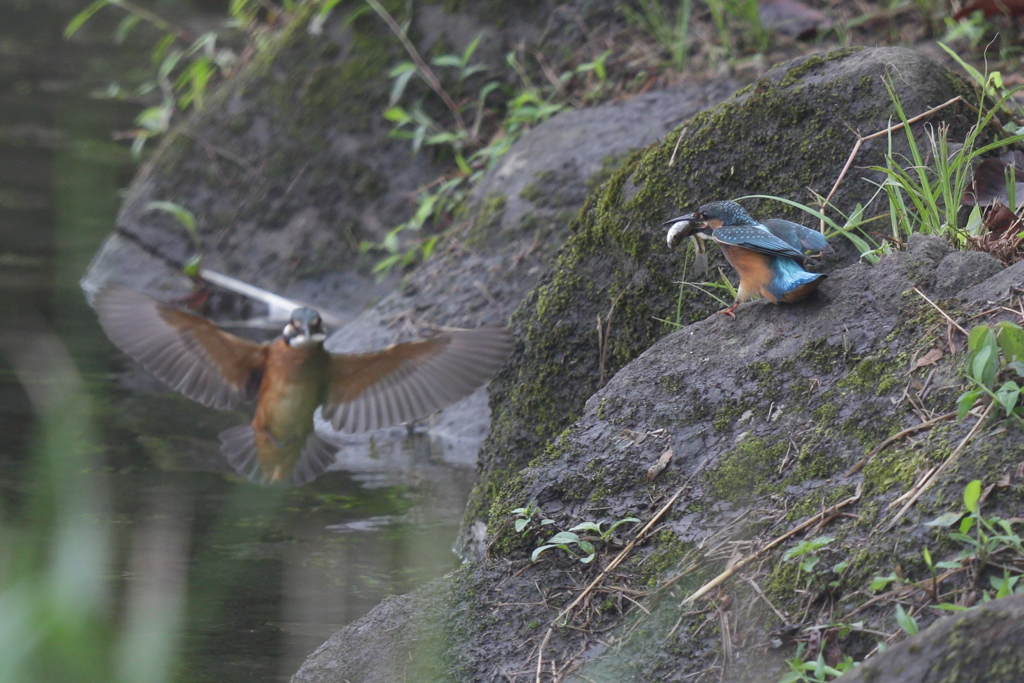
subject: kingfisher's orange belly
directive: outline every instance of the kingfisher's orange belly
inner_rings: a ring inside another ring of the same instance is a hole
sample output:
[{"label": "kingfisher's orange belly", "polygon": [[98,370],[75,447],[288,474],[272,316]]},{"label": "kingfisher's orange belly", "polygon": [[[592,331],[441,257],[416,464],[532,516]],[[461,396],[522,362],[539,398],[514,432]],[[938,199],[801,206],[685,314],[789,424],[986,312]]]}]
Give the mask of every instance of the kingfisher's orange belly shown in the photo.
[{"label": "kingfisher's orange belly", "polygon": [[323,399],[327,376],[327,357],[321,348],[306,350],[292,349],[279,340],[283,347],[279,349],[276,342],[269,355],[252,424],[257,453],[264,475],[273,482],[286,478],[300,455],[306,440],[313,430],[313,414]]},{"label": "kingfisher's orange belly", "polygon": [[772,277],[770,265],[770,257],[751,250],[724,244],[720,244],[724,255],[739,275],[740,283],[736,301],[743,302],[754,296],[764,296],[775,303],[776,299],[769,291],[768,287]]}]

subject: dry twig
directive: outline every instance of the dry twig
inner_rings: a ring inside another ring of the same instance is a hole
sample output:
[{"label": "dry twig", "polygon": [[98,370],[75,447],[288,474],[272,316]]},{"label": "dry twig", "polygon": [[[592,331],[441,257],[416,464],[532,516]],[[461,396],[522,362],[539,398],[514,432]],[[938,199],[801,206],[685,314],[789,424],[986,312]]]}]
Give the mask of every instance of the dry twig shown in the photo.
[{"label": "dry twig", "polygon": [[787,539],[811,526],[827,516],[859,500],[861,496],[862,485],[858,484],[854,495],[820,512],[769,543],[759,550],[733,564],[723,572],[700,588],[694,593],[682,601],[681,606],[691,603],[702,597],[716,587],[723,583],[740,569]]}]

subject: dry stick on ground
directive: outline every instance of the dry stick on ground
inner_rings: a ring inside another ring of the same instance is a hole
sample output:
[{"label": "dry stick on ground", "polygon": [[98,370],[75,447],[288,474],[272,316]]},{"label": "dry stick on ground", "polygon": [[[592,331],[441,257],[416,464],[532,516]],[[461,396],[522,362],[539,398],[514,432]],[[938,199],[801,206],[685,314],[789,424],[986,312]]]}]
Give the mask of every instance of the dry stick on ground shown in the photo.
[{"label": "dry stick on ground", "polygon": [[844,476],[848,477],[858,472],[872,459],[888,446],[897,441],[915,432],[932,426],[940,422],[954,417],[957,413],[953,411],[915,425],[907,428],[888,438],[877,446],[848,470]]},{"label": "dry stick on ground", "polygon": [[966,337],[969,336],[968,332],[954,320],[936,304],[915,286],[913,290],[935,309],[952,325]]},{"label": "dry stick on ground", "polygon": [[577,607],[595,588],[600,582],[624,560],[637,544],[643,540],[650,529],[654,527],[657,523],[689,487],[690,483],[697,474],[701,472],[710,459],[709,454],[698,466],[679,489],[599,575],[592,581],[576,599],[560,612],[552,622],[547,631],[538,652],[538,660],[536,672],[536,683],[541,683],[543,663],[543,651],[553,631],[555,624]]},{"label": "dry stick on ground", "polygon": [[[959,95],[948,101],[907,120],[906,123],[901,122],[868,136],[862,136],[858,134],[858,138],[840,174],[831,190],[820,206],[822,212],[834,196],[852,165],[864,142],[886,135],[901,129],[908,124],[912,124],[937,112],[946,107],[963,100]],[[824,233],[825,229],[825,222],[823,218],[820,223],[820,231]]]},{"label": "dry stick on ground", "polygon": [[419,69],[421,74],[431,88],[444,102],[454,116],[459,131],[469,134],[464,121],[457,106],[442,86],[439,80],[423,59],[402,28],[390,13],[376,0],[365,0],[385,22],[400,41],[410,57]]},{"label": "dry stick on ground", "polygon": [[945,461],[937,468],[933,474],[920,483],[918,489],[883,530],[885,532],[890,531],[909,509],[938,478],[940,474],[958,459],[967,445],[976,434],[980,432],[996,403],[991,401],[972,429]]},{"label": "dry stick on ground", "polygon": [[816,523],[827,516],[859,500],[861,496],[862,484],[858,484],[854,495],[818,513],[772,541],[759,550],[733,564],[723,572],[700,588],[694,593],[682,601],[681,606],[691,603],[702,597],[715,588],[723,583],[740,569],[764,554],[771,549],[794,535]]}]

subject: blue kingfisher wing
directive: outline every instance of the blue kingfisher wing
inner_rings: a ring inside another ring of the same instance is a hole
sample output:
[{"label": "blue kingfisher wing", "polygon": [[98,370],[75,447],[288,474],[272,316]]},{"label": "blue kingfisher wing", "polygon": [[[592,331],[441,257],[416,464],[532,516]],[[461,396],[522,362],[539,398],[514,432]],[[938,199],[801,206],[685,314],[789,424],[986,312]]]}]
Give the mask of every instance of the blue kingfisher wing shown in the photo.
[{"label": "blue kingfisher wing", "polygon": [[764,221],[764,226],[774,235],[800,251],[822,252],[828,254],[834,252],[833,248],[829,245],[823,234],[799,224],[781,219],[769,219]]},{"label": "blue kingfisher wing", "polygon": [[802,263],[804,256],[802,252],[761,226],[734,226],[715,229],[711,234],[711,239],[719,243],[743,248],[769,255],[790,258]]},{"label": "blue kingfisher wing", "polygon": [[482,327],[477,329],[446,332],[429,338],[396,344],[379,351],[361,354],[330,354],[328,395],[323,408],[323,415],[335,429],[351,432],[369,431],[422,418],[472,393],[487,382],[511,354],[513,343],[511,333],[504,327]]}]

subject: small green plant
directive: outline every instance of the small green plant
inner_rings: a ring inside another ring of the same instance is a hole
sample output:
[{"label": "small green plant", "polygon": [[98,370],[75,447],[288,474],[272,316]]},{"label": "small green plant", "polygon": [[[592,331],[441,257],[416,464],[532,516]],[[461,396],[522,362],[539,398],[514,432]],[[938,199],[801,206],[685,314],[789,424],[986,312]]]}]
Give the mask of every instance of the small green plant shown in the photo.
[{"label": "small green plant", "polygon": [[950,538],[961,542],[965,547],[957,557],[957,563],[974,562],[979,570],[989,563],[998,554],[1009,554],[1016,559],[1024,559],[1024,550],[1020,536],[1013,532],[1012,521],[994,517],[987,518],[981,514],[979,504],[981,493],[981,482],[975,479],[966,486],[964,493],[964,511],[948,512],[925,524],[929,526],[943,528],[952,526],[959,521],[958,531],[949,533]]},{"label": "small green plant", "polygon": [[817,658],[811,661],[805,661],[804,656],[806,647],[805,643],[799,643],[793,659],[786,661],[791,670],[780,679],[778,683],[825,683],[839,677],[845,672],[850,670],[856,666],[851,657],[847,656],[834,667],[829,666],[824,662],[824,653],[819,651]]},{"label": "small green plant", "polygon": [[1024,425],[1021,418],[1022,408],[1019,404],[1022,389],[1016,381],[1011,379],[999,382],[1011,369],[1019,379],[1024,377],[1024,329],[1014,323],[1003,321],[993,326],[982,324],[971,329],[968,336],[968,351],[965,372],[974,387],[964,393],[957,399],[958,419],[963,419],[982,396],[987,396],[1004,410],[1006,417],[1015,419],[1018,423]]},{"label": "small green plant", "polygon": [[[412,218],[392,228],[381,242],[364,241],[360,246],[363,252],[378,251],[385,253],[372,270],[383,275],[396,266],[405,267],[430,256],[437,245],[438,234],[408,243],[402,239],[404,233],[421,231],[429,225],[439,228],[447,227],[455,210],[466,200],[470,191],[525,131],[563,109],[565,105],[533,85],[514,52],[507,53],[506,62],[519,76],[524,86],[522,91],[514,94],[498,80],[487,80],[473,93],[468,81],[474,76],[491,71],[487,65],[472,61],[482,36],[477,36],[461,53],[436,56],[428,65],[405,34],[409,23],[400,23],[376,0],[364,0],[389,27],[406,49],[409,59],[394,66],[388,73],[392,81],[388,108],[382,115],[394,125],[390,135],[410,140],[413,154],[425,147],[433,148],[439,155],[450,155],[456,167],[451,172],[420,189]],[[451,123],[441,122],[427,112],[431,105],[422,97],[404,105],[410,94],[409,84],[417,76],[451,113]],[[606,61],[610,53],[605,53],[592,62],[578,66],[567,78],[577,73],[595,73],[601,92],[607,79]],[[449,78],[458,101],[447,91],[432,66],[449,71],[455,78]],[[505,104],[492,106],[489,101],[502,99]]]},{"label": "small green plant", "polygon": [[[558,548],[575,557],[580,562],[585,564],[591,562],[597,554],[594,543],[606,541],[619,526],[628,523],[639,523],[640,519],[633,517],[627,517],[611,524],[608,529],[602,530],[602,523],[584,522],[573,527],[569,530],[560,532],[554,535],[533,551],[531,561],[537,561],[540,555],[552,548]],[[586,531],[596,534],[597,536],[583,537],[575,532]],[[579,552],[572,549],[573,544],[578,548]]]},{"label": "small green plant", "polygon": [[802,573],[807,575],[807,585],[811,584],[815,577],[824,577],[833,573],[837,578],[827,583],[828,589],[837,588],[842,575],[848,566],[848,561],[842,561],[825,569],[818,568],[822,558],[817,551],[832,543],[836,539],[828,536],[820,536],[813,539],[802,541],[789,549],[783,554],[783,561],[799,559],[797,581]]},{"label": "small green plant", "polygon": [[[510,512],[516,517],[514,524],[515,531],[518,533],[526,533],[534,523],[534,517],[541,511],[535,504],[531,503],[524,507],[515,509]],[[540,527],[554,524],[554,520],[542,517],[536,521]]]}]

